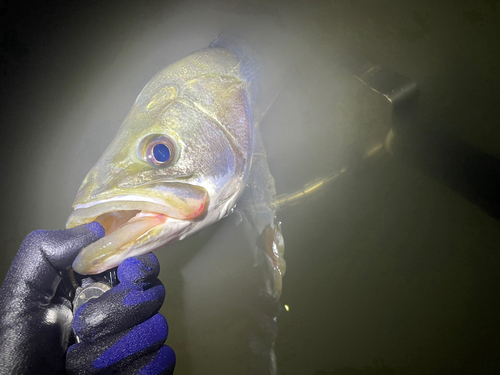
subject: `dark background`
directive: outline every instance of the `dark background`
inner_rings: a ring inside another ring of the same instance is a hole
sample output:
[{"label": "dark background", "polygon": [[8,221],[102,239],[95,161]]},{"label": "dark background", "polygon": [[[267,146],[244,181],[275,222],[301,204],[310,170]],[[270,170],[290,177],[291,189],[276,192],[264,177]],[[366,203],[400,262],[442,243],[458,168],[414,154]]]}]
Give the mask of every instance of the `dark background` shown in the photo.
[{"label": "dark background", "polygon": [[[278,193],[288,192],[328,172],[331,164],[354,140],[360,122],[388,121],[386,105],[331,67],[336,48],[347,47],[414,79],[421,90],[415,122],[425,128],[450,134],[496,157],[500,157],[499,95],[500,73],[500,5],[498,1],[287,1],[53,1],[49,2],[7,1],[0,2],[0,124],[1,128],[0,167],[2,211],[0,228],[1,272],[2,279],[23,237],[38,228],[63,228],[80,182],[110,141],[140,90],[159,69],[208,44],[223,29],[244,22],[275,22],[294,36],[301,61],[297,76],[291,79],[263,122],[263,132]],[[286,246],[287,271],[281,300],[291,308],[280,316],[277,344],[278,365],[280,374],[494,374],[500,369],[499,276],[500,223],[458,194],[401,159],[387,157],[367,165],[358,174],[346,177],[318,198],[280,212]],[[178,353],[189,348],[188,328],[176,329],[175,297],[164,310],[171,327],[170,344]],[[172,296],[176,296],[175,285],[164,273],[161,277]],[[197,244],[198,237],[173,246],[174,251]],[[177,374],[189,373],[189,366],[179,360]],[[163,263],[169,261],[167,248],[157,252]]]}]

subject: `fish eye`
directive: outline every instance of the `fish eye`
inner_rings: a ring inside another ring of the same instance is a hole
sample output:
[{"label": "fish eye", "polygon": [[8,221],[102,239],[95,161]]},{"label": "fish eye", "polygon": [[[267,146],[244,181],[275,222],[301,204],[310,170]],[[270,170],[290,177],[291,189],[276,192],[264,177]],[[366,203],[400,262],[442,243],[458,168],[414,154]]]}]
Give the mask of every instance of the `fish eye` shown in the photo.
[{"label": "fish eye", "polygon": [[163,143],[159,143],[154,145],[153,150],[153,156],[157,163],[165,163],[169,161],[171,152],[167,145]]},{"label": "fish eye", "polygon": [[164,135],[153,134],[145,137],[140,143],[137,152],[139,158],[154,166],[163,166],[171,163],[175,156],[176,150],[175,143],[168,137]]}]

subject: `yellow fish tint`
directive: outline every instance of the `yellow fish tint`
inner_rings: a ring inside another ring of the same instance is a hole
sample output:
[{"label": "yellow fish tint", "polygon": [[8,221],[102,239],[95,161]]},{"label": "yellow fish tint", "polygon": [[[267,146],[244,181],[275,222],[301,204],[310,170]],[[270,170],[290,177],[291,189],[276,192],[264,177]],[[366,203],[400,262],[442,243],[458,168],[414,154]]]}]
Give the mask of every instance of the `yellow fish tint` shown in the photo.
[{"label": "yellow fish tint", "polygon": [[146,86],[136,100],[115,138],[82,183],[74,203],[74,210],[67,221],[67,228],[97,220],[106,228],[106,237],[83,250],[75,260],[73,268],[81,274],[96,274],[118,265],[126,258],[151,251],[165,244],[185,238],[227,215],[236,202],[244,187],[252,155],[254,125],[249,90],[250,84],[240,70],[240,63],[227,48],[209,48],[194,53],[159,72]]},{"label": "yellow fish tint", "polygon": [[[107,235],[96,242],[83,249],[74,261],[73,269],[80,274],[96,274],[105,271],[103,264],[114,263],[113,259],[116,258],[121,264],[121,260],[126,254],[122,254],[126,249],[125,245],[135,240],[154,227],[167,222],[168,216],[144,212],[142,211],[121,225],[114,231],[106,230]],[[95,221],[100,221],[99,218]]]}]

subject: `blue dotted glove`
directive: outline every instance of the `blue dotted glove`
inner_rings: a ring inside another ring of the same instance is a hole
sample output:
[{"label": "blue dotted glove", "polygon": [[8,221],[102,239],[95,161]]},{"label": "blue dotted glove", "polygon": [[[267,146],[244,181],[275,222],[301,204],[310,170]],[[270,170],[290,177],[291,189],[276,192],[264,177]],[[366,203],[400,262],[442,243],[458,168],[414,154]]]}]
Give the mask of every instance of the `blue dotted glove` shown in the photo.
[{"label": "blue dotted glove", "polygon": [[175,355],[171,348],[163,345],[167,337],[168,327],[165,318],[158,313],[165,297],[164,287],[157,277],[159,273],[159,264],[154,254],[146,254],[133,258],[126,259],[118,268],[118,277],[120,284],[105,293],[98,298],[92,299],[80,307],[76,312],[73,323],[74,330],[81,342],[70,347],[67,354],[66,365],[68,373],[83,374],[108,373],[133,374],[172,374],[175,366]]},{"label": "blue dotted glove", "polygon": [[71,302],[57,293],[61,278],[61,271],[70,266],[79,251],[104,235],[104,229],[97,223],[90,224],[66,230],[52,231],[41,230],[30,233],[24,240],[0,289],[0,374],[65,374],[65,354],[72,331],[71,323],[72,319]]}]

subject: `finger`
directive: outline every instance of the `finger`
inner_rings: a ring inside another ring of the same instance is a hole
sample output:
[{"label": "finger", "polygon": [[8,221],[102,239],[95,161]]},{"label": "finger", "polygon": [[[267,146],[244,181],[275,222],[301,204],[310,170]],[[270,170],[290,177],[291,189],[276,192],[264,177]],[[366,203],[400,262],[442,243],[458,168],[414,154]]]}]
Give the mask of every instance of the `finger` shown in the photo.
[{"label": "finger", "polygon": [[156,351],[162,346],[168,335],[168,326],[164,317],[160,314],[156,314],[151,318],[144,322],[128,330],[104,337],[94,342],[84,342],[71,346],[67,353],[66,365],[68,373],[92,373],[104,370],[109,371],[116,371],[126,367],[140,358]]},{"label": "finger", "polygon": [[138,372],[139,375],[154,374],[161,374],[170,375],[174,373],[175,366],[176,362],[176,357],[174,351],[170,347],[165,345],[166,346],[161,347],[159,351],[156,352],[150,361],[148,361],[146,365],[142,367],[140,372]]},{"label": "finger", "polygon": [[97,222],[91,222],[91,223],[64,230],[49,231],[49,239],[50,243],[43,243],[43,251],[47,258],[54,267],[59,270],[64,270],[71,265],[73,261],[81,250],[104,236],[105,234],[104,228]]},{"label": "finger", "polygon": [[176,360],[174,351],[168,346],[164,345],[158,350],[148,355],[141,357],[124,368],[120,370],[120,374],[125,375],[157,375],[155,374],[169,375],[173,374],[175,368]]},{"label": "finger", "polygon": [[159,266],[157,259],[153,254],[147,254],[132,258],[128,258],[118,268],[119,285],[108,291],[98,298],[93,299],[81,306],[76,312],[73,322],[73,328],[78,337],[83,341],[90,342],[97,340],[102,337],[125,330],[148,319],[158,312],[165,300],[165,290],[162,283],[158,280]]},{"label": "finger", "polygon": [[102,337],[125,330],[148,319],[158,312],[162,305],[165,298],[165,290],[161,282],[158,280],[149,289],[143,290],[130,289],[127,284],[121,284],[108,291],[98,298],[92,299],[80,307],[76,312],[73,321],[73,328],[77,336],[83,341],[94,341]]},{"label": "finger", "polygon": [[127,259],[119,265],[117,272],[117,275],[120,282],[129,285],[134,288],[142,289],[147,285],[149,281],[157,278],[159,274],[160,268],[159,263],[155,255],[151,253],[149,253]]},{"label": "finger", "polygon": [[23,295],[23,298],[34,299],[38,302],[48,303],[54,295],[60,277],[59,272],[69,266],[80,250],[104,236],[104,229],[97,223],[91,223],[65,230],[40,230],[32,232],[25,238],[9,270],[3,286],[15,295]]}]

